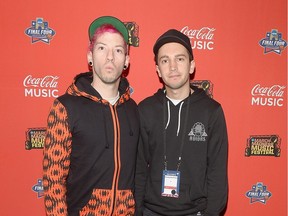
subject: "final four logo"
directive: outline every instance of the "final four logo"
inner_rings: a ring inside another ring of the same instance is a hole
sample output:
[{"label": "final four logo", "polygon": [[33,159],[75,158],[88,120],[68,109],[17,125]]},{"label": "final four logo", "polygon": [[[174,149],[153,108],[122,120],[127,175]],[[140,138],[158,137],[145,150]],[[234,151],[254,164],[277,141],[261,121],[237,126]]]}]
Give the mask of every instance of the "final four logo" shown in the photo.
[{"label": "final four logo", "polygon": [[32,25],[31,27],[26,29],[25,32],[26,35],[32,38],[32,43],[34,43],[40,41],[44,42],[49,44],[56,32],[48,26],[48,22],[44,21],[43,18],[36,18],[36,20],[32,21]]},{"label": "final four logo", "polygon": [[266,38],[263,38],[259,43],[264,49],[264,53],[274,52],[278,54],[282,54],[281,53],[285,48],[287,46],[287,42],[286,41],[282,39],[282,33],[279,33],[277,29],[272,29],[271,32],[267,32],[266,34]]},{"label": "final four logo", "polygon": [[251,190],[247,192],[246,193],[246,197],[250,199],[250,203],[253,204],[251,203],[259,202],[263,204],[266,204],[267,200],[272,196],[272,193],[267,190],[267,186],[265,186],[262,182],[258,182],[254,185],[253,185]]},{"label": "final four logo", "polygon": [[42,179],[38,179],[37,184],[33,185],[32,189],[36,194],[37,192],[37,197],[40,198],[44,196],[43,183]]}]

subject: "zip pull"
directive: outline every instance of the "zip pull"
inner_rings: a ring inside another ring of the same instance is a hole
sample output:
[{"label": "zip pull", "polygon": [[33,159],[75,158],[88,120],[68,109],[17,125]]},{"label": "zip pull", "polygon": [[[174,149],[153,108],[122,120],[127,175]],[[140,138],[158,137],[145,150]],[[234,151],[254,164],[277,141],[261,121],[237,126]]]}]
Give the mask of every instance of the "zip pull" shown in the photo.
[{"label": "zip pull", "polygon": [[164,157],[164,170],[167,171],[167,163],[168,163],[166,155]]},{"label": "zip pull", "polygon": [[181,158],[182,160],[181,155],[178,160],[177,166],[177,170],[178,172],[181,164]]}]

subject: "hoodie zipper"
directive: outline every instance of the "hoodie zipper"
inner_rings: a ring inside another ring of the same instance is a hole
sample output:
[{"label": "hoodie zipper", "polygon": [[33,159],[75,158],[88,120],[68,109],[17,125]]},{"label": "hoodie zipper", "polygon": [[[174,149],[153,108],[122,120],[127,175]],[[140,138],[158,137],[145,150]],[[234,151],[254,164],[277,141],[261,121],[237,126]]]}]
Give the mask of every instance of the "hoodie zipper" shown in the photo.
[{"label": "hoodie zipper", "polygon": [[116,198],[116,194],[118,186],[119,176],[121,164],[120,161],[120,135],[119,122],[116,108],[117,104],[113,105],[115,106],[110,105],[109,104],[112,115],[114,128],[114,164],[115,168],[113,177],[112,190],[112,198],[110,215],[112,216],[114,212],[116,205],[116,201],[115,203]]},{"label": "hoodie zipper", "polygon": [[[167,148],[166,137],[166,131],[169,125],[170,121],[170,107],[169,100],[166,99],[166,96],[164,101],[167,100],[167,120],[166,127],[165,124],[166,119],[165,115],[166,111],[165,112],[166,108],[165,101],[163,105],[164,107],[163,111],[164,109],[163,116],[164,114],[163,120],[164,118],[163,124],[165,127],[164,127],[163,138],[164,158],[163,156],[164,162],[164,169],[167,170],[168,168],[168,162],[166,153]],[[177,164],[177,170],[178,172],[181,164],[182,157],[182,153],[185,141],[184,139],[188,121],[190,106],[190,96],[189,94],[187,101],[186,113],[183,127],[182,131],[182,135],[180,147],[180,151]],[[178,137],[180,131],[181,123],[181,112],[184,101],[182,101],[179,108],[178,113],[178,121],[176,135]]]}]

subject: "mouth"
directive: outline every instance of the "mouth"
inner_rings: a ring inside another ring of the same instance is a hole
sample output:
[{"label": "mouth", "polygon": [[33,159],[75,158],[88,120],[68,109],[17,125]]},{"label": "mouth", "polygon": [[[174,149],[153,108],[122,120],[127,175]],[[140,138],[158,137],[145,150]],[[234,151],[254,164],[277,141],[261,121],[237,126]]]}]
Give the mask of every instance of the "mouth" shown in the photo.
[{"label": "mouth", "polygon": [[107,63],[103,66],[107,69],[114,69],[115,68],[113,63],[109,62]]},{"label": "mouth", "polygon": [[169,77],[170,79],[174,79],[180,77],[180,75],[170,75]]},{"label": "mouth", "polygon": [[115,70],[113,69],[115,68],[111,65],[107,65],[106,67],[105,65],[105,69],[109,71]]}]

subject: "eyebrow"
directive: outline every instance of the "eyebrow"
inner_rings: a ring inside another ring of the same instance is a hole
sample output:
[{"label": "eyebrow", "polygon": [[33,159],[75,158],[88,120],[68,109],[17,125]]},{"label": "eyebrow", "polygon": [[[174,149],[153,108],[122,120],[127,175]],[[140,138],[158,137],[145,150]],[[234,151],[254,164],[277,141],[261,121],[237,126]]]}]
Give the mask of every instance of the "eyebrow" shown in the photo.
[{"label": "eyebrow", "polygon": [[184,54],[178,54],[174,57],[188,57]]},{"label": "eyebrow", "polygon": [[[184,54],[179,54],[175,55],[176,58],[181,57],[188,57]],[[170,56],[164,55],[160,57],[159,60],[166,58],[170,58],[168,57]]]},{"label": "eyebrow", "polygon": [[162,56],[158,59],[160,60],[166,58],[168,58],[168,56],[166,55]]},{"label": "eyebrow", "polygon": [[[99,45],[104,45],[108,46],[108,44],[106,43],[100,42],[96,42],[95,45],[101,44]],[[116,47],[125,47],[123,45],[119,44],[119,45],[114,46]]]},{"label": "eyebrow", "polygon": [[96,42],[95,45],[100,45],[98,44],[103,45],[107,45],[105,43],[101,42]]},{"label": "eyebrow", "polygon": [[[101,45],[108,46],[108,44],[102,42],[98,42],[94,44],[96,45],[94,46]],[[125,50],[125,46],[118,44],[120,45],[117,45],[113,48],[121,48]]]}]

